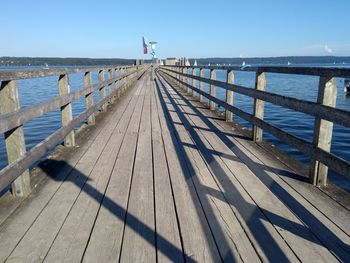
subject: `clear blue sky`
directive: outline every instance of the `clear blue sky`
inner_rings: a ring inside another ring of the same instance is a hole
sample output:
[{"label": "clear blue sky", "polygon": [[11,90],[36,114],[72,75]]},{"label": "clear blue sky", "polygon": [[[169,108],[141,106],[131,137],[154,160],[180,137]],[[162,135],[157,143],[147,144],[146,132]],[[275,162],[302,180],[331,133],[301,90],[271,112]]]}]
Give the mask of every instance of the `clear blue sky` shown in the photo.
[{"label": "clear blue sky", "polygon": [[141,39],[144,34],[148,40],[158,41],[158,57],[236,57],[306,55],[350,55],[350,0],[217,0],[213,1],[169,0],[138,1],[134,0],[83,0],[0,0],[0,56],[53,56],[57,57],[128,58],[145,58],[142,53]]}]

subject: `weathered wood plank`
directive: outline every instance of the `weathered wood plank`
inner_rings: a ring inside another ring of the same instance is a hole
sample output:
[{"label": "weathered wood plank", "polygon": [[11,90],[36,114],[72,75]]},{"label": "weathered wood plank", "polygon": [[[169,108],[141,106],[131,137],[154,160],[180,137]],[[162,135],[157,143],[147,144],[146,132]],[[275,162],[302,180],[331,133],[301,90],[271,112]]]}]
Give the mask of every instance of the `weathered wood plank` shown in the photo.
[{"label": "weathered wood plank", "polygon": [[183,242],[183,246],[186,261],[201,262],[217,262],[221,260],[209,226],[197,195],[193,184],[191,180],[191,174],[187,167],[181,147],[173,131],[170,117],[165,105],[168,101],[165,95],[163,99],[163,92],[160,87],[161,84],[157,80],[157,90],[160,100],[158,100],[158,113],[159,113],[163,139],[170,172],[170,179],[174,193],[174,198],[179,220],[180,230]]},{"label": "weathered wood plank", "polygon": [[[348,257],[345,251],[349,254],[349,248],[346,244],[350,243],[349,236],[350,212],[334,200],[321,191],[321,190],[295,178],[295,176],[298,172],[292,170],[270,153],[250,141],[246,140],[240,138],[241,134],[222,121],[214,120],[225,132],[233,132],[236,137],[230,139],[236,146],[243,147],[255,157],[251,157],[255,162],[266,168],[266,172],[275,182],[274,192],[291,210],[295,214],[304,222],[318,239],[322,241],[325,246],[332,251],[332,253],[343,260]],[[264,177],[260,177],[265,184],[272,185]]]},{"label": "weathered wood plank", "polygon": [[[152,148],[150,128],[151,127],[150,108],[150,96],[147,95],[149,87],[145,85],[144,89],[145,97],[143,106],[138,138],[133,175],[128,206],[128,213],[125,222],[125,229],[122,246],[121,257],[121,262],[156,262],[156,237],[154,215],[154,189],[152,159]],[[136,222],[134,218],[138,219]]]},{"label": "weathered wood plank", "polygon": [[157,260],[160,262],[184,262],[184,255],[182,249],[181,240],[174,203],[172,188],[170,182],[170,178],[168,164],[168,160],[166,158],[159,120],[156,97],[154,93],[155,91],[154,83],[151,83],[152,88],[151,105],[152,142],[152,148],[154,163],[154,185],[155,207],[155,219],[157,235],[156,239],[157,241]]},{"label": "weathered wood plank", "polygon": [[[281,227],[292,232],[292,235],[288,236],[288,232],[283,231],[282,234],[296,253],[300,259],[309,259],[312,257],[320,256],[318,260],[330,261],[336,260],[329,252],[323,250],[318,247],[318,238],[320,238],[327,248],[338,257],[344,260],[346,256],[340,247],[346,248],[345,244],[349,241],[349,237],[344,235],[336,226],[318,212],[315,207],[310,204],[298,194],[291,190],[289,184],[283,184],[282,188],[276,185],[281,183],[274,174],[273,170],[271,171],[267,170],[266,173],[274,179],[270,179],[265,175],[261,175],[264,173],[262,169],[257,166],[252,168],[257,163],[263,165],[258,158],[265,158],[266,154],[260,149],[259,153],[256,152],[257,145],[254,147],[252,142],[247,141],[238,137],[226,138],[237,143],[232,143],[233,149],[230,149],[235,153],[237,152],[237,148],[241,148],[237,142],[238,140],[242,144],[247,144],[251,145],[250,148],[251,153],[247,151],[243,148],[238,156],[241,160],[246,161],[247,165],[266,186],[271,189],[279,189],[282,194],[278,194],[277,190],[272,192],[284,202],[293,213],[293,215],[287,216],[289,212],[285,211],[282,218],[287,218],[292,222],[296,222],[300,225],[296,228],[292,225],[288,227],[289,222],[283,222],[283,226],[279,225],[278,229]],[[227,145],[225,145],[221,139],[203,129],[200,133],[208,135],[202,137],[212,140],[211,145],[215,148],[217,152],[221,152],[223,156],[230,156],[231,151],[227,151]],[[278,205],[279,201],[267,200],[269,196],[265,194],[263,199],[258,196],[254,198],[261,207],[265,207],[264,211],[272,211],[276,215],[281,210],[281,205]],[[231,168],[238,169],[236,175],[238,178],[242,173],[242,169],[237,168],[237,162],[230,158],[221,157],[225,163],[231,162]],[[245,187],[251,196],[256,196],[251,191],[255,189],[253,186],[259,185],[259,182],[252,182],[245,185]],[[321,224],[308,223],[302,232],[302,223],[295,221],[294,214],[295,214],[301,219],[303,223],[308,222],[315,222],[315,219],[320,220]],[[196,127],[200,127],[199,118],[189,114],[189,118],[196,120],[195,125]],[[276,224],[276,218],[267,213],[267,216],[272,223]],[[320,235],[325,235],[329,238],[333,235],[333,240],[328,242],[326,237],[320,237]],[[207,120],[210,122],[219,122],[218,120],[212,118]],[[268,204],[274,204],[270,207],[261,204],[265,202],[265,199]],[[307,191],[303,191],[303,195],[310,196],[310,191],[307,195]],[[294,199],[303,204],[303,206],[297,205]],[[249,157],[245,159],[242,152],[249,155]],[[258,193],[262,191],[263,187],[259,187]],[[255,154],[260,157],[251,156],[250,153]],[[321,225],[320,229],[316,230],[317,225]],[[244,176],[243,179],[246,180],[250,176]],[[208,116],[215,116],[206,111],[206,114],[211,114]],[[327,228],[322,229],[323,225],[327,225]],[[229,194],[231,192],[226,190],[225,193]],[[345,210],[338,207],[339,211]],[[221,124],[224,125],[224,121],[220,121]],[[300,183],[296,185],[302,185],[302,181]],[[304,189],[308,186],[304,184]],[[339,238],[344,241],[339,242]],[[246,160],[252,160],[250,163]],[[293,182],[294,180],[290,179],[289,181]],[[312,211],[312,217],[309,211]],[[301,237],[302,241],[297,239]],[[229,184],[223,183],[224,186]],[[315,192],[320,190],[314,189]],[[324,203],[321,207],[325,207]],[[338,243],[338,245],[334,245],[334,243]],[[331,215],[328,211],[328,215],[331,216]],[[335,234],[330,234],[331,231]],[[299,233],[296,238],[296,233]],[[232,130],[231,128],[226,131]],[[289,178],[284,176],[283,178]],[[334,218],[334,212],[332,216]]]},{"label": "weathered wood plank", "polygon": [[111,113],[101,120],[96,128],[92,130],[92,131],[81,146],[75,149],[74,154],[62,160],[65,164],[55,174],[51,173],[54,179],[48,178],[44,183],[37,188],[34,188],[33,192],[18,208],[0,227],[0,238],[3,242],[0,242],[0,260],[1,262],[5,260],[41,212],[47,205],[65,179],[72,169],[89,148],[95,139],[108,123],[110,123],[113,118],[116,111],[126,106],[129,100],[125,98],[121,103],[116,106]]},{"label": "weathered wood plank", "polygon": [[68,177],[63,178],[64,183],[46,205],[39,216],[27,231],[9,257],[15,259],[22,258],[26,261],[36,260],[44,258],[46,254],[63,223],[65,219],[80,192],[96,162],[102,150],[105,146],[108,138],[117,123],[109,122],[104,128],[87,151],[74,168],[70,170]]},{"label": "weathered wood plank", "polygon": [[[280,139],[286,143],[298,149],[302,152],[322,162],[335,171],[341,174],[350,178],[350,162],[343,159],[339,157],[320,148],[316,148],[310,143],[302,139],[285,132],[282,130],[248,113],[247,113],[236,107],[228,104],[196,88],[192,87],[194,89],[205,97],[226,108],[235,114],[247,121]],[[167,73],[164,73],[169,76],[171,76]],[[183,86],[185,84],[182,82]]]},{"label": "weathered wood plank", "polygon": [[[45,259],[46,262],[76,262],[80,261],[84,253],[98,213],[100,209],[101,203],[104,197],[109,180],[122,143],[124,139],[124,134],[119,133],[120,129],[126,130],[132,116],[124,113],[127,112],[133,112],[138,99],[133,96],[125,111],[121,111],[115,117],[111,123],[118,123],[114,128],[105,147],[91,173],[89,180],[82,189],[82,192],[77,199],[53,243],[48,254]],[[122,122],[121,119],[128,118],[129,122]],[[126,127],[120,128],[120,125],[126,125]]]},{"label": "weathered wood plank", "polygon": [[[217,202],[215,206],[212,208],[214,216],[209,224],[215,224],[215,220],[220,221],[220,217],[225,217],[224,222],[232,222],[230,228],[223,223],[221,224],[226,233],[220,235],[230,235],[229,240],[237,241],[233,249],[239,249],[239,255],[243,261],[260,261],[259,257],[267,261],[272,259],[287,260],[296,260],[295,256],[271,225],[267,224],[260,224],[261,220],[264,216],[259,209],[240,186],[238,182],[233,183],[229,180],[235,177],[220,159],[210,153],[215,151],[207,141],[205,135],[214,135],[216,130],[208,131],[204,134],[200,132],[200,128],[192,128],[192,125],[196,127],[206,126],[200,118],[191,114],[198,115],[188,107],[181,105],[186,105],[185,101],[173,95],[175,103],[183,109],[182,116],[184,128],[192,138],[193,142],[202,156],[210,169],[212,176],[208,174],[205,179],[205,169],[201,168],[198,177],[197,187],[206,186],[205,196],[212,196],[224,202],[230,201],[235,212],[233,215],[231,209],[227,210]],[[204,167],[207,166],[198,159],[191,155],[191,160],[197,160],[195,167]],[[244,177],[249,175],[244,172],[244,169],[239,168],[240,174]],[[195,123],[191,124],[192,119],[196,119]],[[259,258],[254,249],[254,248],[258,250]],[[209,208],[205,212],[210,215]],[[219,247],[224,245],[218,241]],[[234,161],[237,167],[239,161]],[[217,208],[220,212],[219,214],[215,211]],[[249,239],[247,238],[246,233],[249,233]],[[186,143],[191,145],[191,140]],[[190,151],[195,151],[191,146]],[[221,190],[216,184],[220,184]],[[245,225],[245,230],[241,227]],[[188,116],[189,120],[184,116]],[[238,191],[236,187],[238,183]],[[254,245],[252,247],[251,241]],[[212,202],[215,202],[215,198]]]},{"label": "weathered wood plank", "polygon": [[[131,182],[138,135],[133,130],[135,126],[131,123],[140,123],[141,114],[141,110],[136,107],[133,112],[127,129],[120,129],[119,134],[126,134],[122,145],[114,166],[110,180],[93,230],[83,258],[83,262],[93,262],[102,261],[107,262],[114,261],[118,261],[120,256],[124,227],[124,222],[127,211],[127,207]],[[134,96],[137,100],[137,105],[143,105],[143,97]]]}]

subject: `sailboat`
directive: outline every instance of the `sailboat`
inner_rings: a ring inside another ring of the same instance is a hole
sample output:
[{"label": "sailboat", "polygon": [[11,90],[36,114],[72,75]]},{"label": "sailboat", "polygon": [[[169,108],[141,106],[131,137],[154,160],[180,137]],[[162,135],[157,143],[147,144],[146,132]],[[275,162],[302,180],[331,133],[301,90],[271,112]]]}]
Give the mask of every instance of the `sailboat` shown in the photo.
[{"label": "sailboat", "polygon": [[250,65],[246,65],[245,61],[243,61],[241,66],[240,69],[243,70],[248,67],[250,67]]},{"label": "sailboat", "polygon": [[193,66],[197,66],[197,62],[196,59],[193,65]]},{"label": "sailboat", "polygon": [[287,65],[291,65],[292,64],[288,61]]},{"label": "sailboat", "polygon": [[186,59],[185,65],[188,66],[190,66],[190,63],[188,59]]}]

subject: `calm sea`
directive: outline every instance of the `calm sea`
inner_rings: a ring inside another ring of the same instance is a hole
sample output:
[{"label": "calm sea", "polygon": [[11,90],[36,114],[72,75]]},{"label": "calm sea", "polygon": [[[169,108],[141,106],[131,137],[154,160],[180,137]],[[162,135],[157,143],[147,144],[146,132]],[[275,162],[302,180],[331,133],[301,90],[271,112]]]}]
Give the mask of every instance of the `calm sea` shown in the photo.
[{"label": "calm sea", "polygon": [[[266,76],[267,85],[265,90],[283,95],[315,102],[317,98],[318,82],[319,77],[268,73]],[[310,116],[267,103],[265,105],[265,115],[264,119],[270,123],[292,134],[308,141],[312,142],[314,119]],[[58,96],[57,83],[57,77],[48,77],[46,78],[19,80],[17,83],[19,91],[20,101],[21,107],[27,107],[35,104]],[[24,130],[26,141],[27,151],[51,134],[60,127],[60,111],[57,109],[35,120],[29,122],[24,125]],[[332,145],[331,152],[347,160],[350,160],[350,128],[334,125]],[[268,141],[294,157],[298,160],[306,164],[309,162],[309,158],[297,150],[290,147],[269,134],[264,133],[264,139]],[[350,98],[345,96],[343,88],[345,83],[343,78],[337,78],[337,108],[348,110],[350,111]],[[236,71],[234,80],[236,84],[254,88],[255,80],[255,74],[252,72]],[[253,113],[253,99],[238,94],[234,94],[234,105],[249,113]],[[330,180],[350,192],[350,181],[330,171]],[[71,90],[77,90],[83,86],[83,74],[78,73],[69,75]],[[7,165],[6,152],[3,137],[0,137],[0,169]],[[73,115],[76,116],[85,110],[85,98],[81,99],[73,103]],[[226,81],[226,71],[217,70],[217,80]],[[225,97],[225,90],[217,87],[217,96],[223,100]],[[333,67],[339,65],[329,64],[313,64],[311,65],[298,65],[301,66],[312,66]],[[251,128],[250,124],[240,118],[235,116],[235,120],[239,122],[244,126]],[[93,83],[98,83],[98,77],[96,72],[92,75]],[[17,69],[28,69],[28,67],[16,68],[0,68],[0,70]],[[209,70],[205,70],[205,77],[209,78]],[[95,100],[99,99],[96,91],[94,94]],[[350,67],[350,65],[341,65],[338,67]],[[209,86],[205,85],[206,91],[209,91]]]}]

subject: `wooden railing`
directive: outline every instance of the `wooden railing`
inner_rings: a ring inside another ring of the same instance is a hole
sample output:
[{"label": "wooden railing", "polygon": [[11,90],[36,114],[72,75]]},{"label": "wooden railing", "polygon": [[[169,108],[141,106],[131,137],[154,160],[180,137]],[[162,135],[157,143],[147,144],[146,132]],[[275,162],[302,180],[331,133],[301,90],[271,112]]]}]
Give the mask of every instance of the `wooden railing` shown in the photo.
[{"label": "wooden railing", "polygon": [[[176,83],[194,95],[199,93],[199,99],[202,103],[205,96],[208,100],[210,109],[215,110],[215,104],[222,106],[226,111],[226,121],[232,120],[232,113],[253,124],[252,134],[253,140],[257,142],[261,141],[263,131],[267,132],[299,150],[311,158],[309,170],[309,179],[310,183],[320,186],[325,186],[327,182],[328,167],[338,173],[349,178],[350,178],[350,162],[330,153],[333,127],[333,122],[346,127],[350,127],[350,112],[345,110],[335,108],[336,100],[336,82],[335,77],[345,77],[350,76],[350,69],[340,68],[286,67],[246,67],[216,66],[160,66],[160,72],[171,78]],[[294,74],[320,76],[319,82],[317,102],[311,102],[281,95],[265,91],[266,82],[265,75],[266,72],[275,73]],[[264,121],[264,102],[267,102],[310,115],[315,117],[313,140],[312,144]],[[242,70],[255,72],[255,89],[233,84],[234,72]],[[233,93],[235,92],[253,98],[254,102],[253,115],[245,112],[233,105]],[[216,80],[215,70],[227,70],[227,75],[226,82]],[[226,101],[221,100],[215,96],[215,87],[219,87],[226,90]],[[204,69],[210,69],[210,79],[204,78]],[[210,84],[210,90],[209,94],[204,91],[204,83]],[[196,85],[196,81],[201,81],[198,89]],[[195,73],[199,68],[199,76]],[[191,69],[193,74],[188,74]],[[192,83],[188,80],[192,79]]]},{"label": "wooden railing", "polygon": [[[0,171],[0,191],[6,188],[12,183],[12,191],[14,195],[21,196],[27,196],[31,191],[29,171],[28,169],[51,149],[64,140],[64,146],[71,147],[75,145],[75,136],[74,129],[85,120],[90,125],[95,124],[95,114],[97,110],[105,111],[108,103],[113,103],[146,69],[147,65],[141,66],[122,66],[91,68],[57,69],[50,69],[11,71],[0,71],[0,133],[4,134],[8,163],[6,167]],[[53,99],[28,107],[20,108],[18,91],[17,89],[16,80],[21,79],[39,78],[49,76],[58,76],[58,88],[59,96]],[[22,126],[27,122],[37,118],[57,108],[61,109],[61,120],[62,124],[61,128],[56,131],[44,140],[32,148],[30,151],[26,152],[25,140]],[[84,86],[73,92],[70,91],[69,80],[68,76],[75,73],[84,73]],[[84,96],[86,100],[86,110],[73,119],[72,110],[72,102]],[[98,72],[98,83],[92,85],[91,72]],[[98,90],[99,94],[99,101],[94,104],[93,92]],[[105,81],[105,72],[108,71],[108,79]],[[105,88],[108,86],[109,91],[107,97]]]}]

